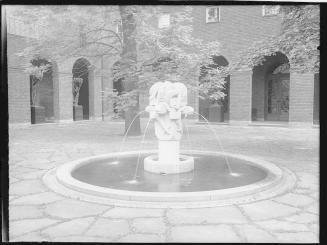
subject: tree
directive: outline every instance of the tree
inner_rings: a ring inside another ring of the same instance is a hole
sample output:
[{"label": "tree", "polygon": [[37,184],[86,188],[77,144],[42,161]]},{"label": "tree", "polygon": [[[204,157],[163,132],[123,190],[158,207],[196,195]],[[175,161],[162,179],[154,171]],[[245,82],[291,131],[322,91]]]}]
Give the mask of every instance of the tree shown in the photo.
[{"label": "tree", "polygon": [[[116,104],[120,105],[120,109],[125,111],[125,132],[130,125],[132,120],[138,113],[139,95],[145,92],[154,82],[166,79],[174,79],[185,83],[189,89],[198,91],[197,83],[200,73],[200,67],[209,66],[213,61],[211,57],[219,54],[220,46],[218,42],[205,42],[199,38],[194,37],[192,33],[192,7],[183,6],[177,7],[170,17],[170,25],[164,28],[159,28],[156,21],[163,11],[164,6],[103,6],[99,7],[83,6],[37,6],[27,6],[23,8],[17,8],[14,12],[32,22],[43,23],[47,27],[38,41],[23,51],[22,55],[33,57],[36,53],[40,57],[44,54],[53,57],[58,61],[74,56],[99,57],[106,55],[120,57],[118,72],[114,73],[115,79],[123,79],[124,92],[119,94],[110,90],[107,94],[111,101],[115,100]],[[140,134],[139,118],[136,117],[135,122],[131,127],[129,134]],[[122,24],[122,37],[115,29],[120,20]],[[224,83],[224,79],[217,78],[216,84]],[[174,77],[169,76],[173,70],[175,74]],[[213,93],[221,94],[220,90]]]},{"label": "tree", "polygon": [[255,42],[239,54],[239,62],[233,65],[234,69],[239,69],[243,67],[248,67],[253,68],[254,66],[262,64],[267,56],[273,55],[279,51],[287,55],[291,63],[291,69],[300,72],[319,72],[319,56],[320,34],[320,10],[319,5],[283,5],[279,7],[282,17],[281,30],[279,34],[261,41]]}]

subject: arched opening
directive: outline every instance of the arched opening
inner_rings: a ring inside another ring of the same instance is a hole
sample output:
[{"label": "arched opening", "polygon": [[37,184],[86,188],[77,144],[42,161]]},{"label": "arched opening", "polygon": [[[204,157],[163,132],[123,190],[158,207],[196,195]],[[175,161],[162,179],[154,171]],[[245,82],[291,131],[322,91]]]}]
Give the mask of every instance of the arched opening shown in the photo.
[{"label": "arched opening", "polygon": [[38,73],[35,69],[34,72],[30,77],[30,93],[31,115],[31,123],[34,124],[41,123],[54,122],[55,118],[54,101],[54,97],[53,66],[51,62],[46,59],[42,58],[36,58],[31,61],[33,67],[37,68],[48,66],[44,71],[42,76],[40,77],[36,74]]},{"label": "arched opening", "polygon": [[252,121],[289,121],[289,104],[290,66],[288,58],[282,53],[279,52],[274,55],[265,58],[265,60],[262,65],[257,66],[253,68],[252,85]]},{"label": "arched opening", "polygon": [[314,100],[313,117],[313,122],[314,124],[318,124],[320,123],[319,116],[319,110],[320,110],[319,106],[320,92],[320,84],[319,73],[315,73],[314,78]]},{"label": "arched opening", "polygon": [[[88,120],[90,116],[90,104],[89,85],[90,67],[91,65],[89,61],[84,58],[79,58],[81,59],[76,60],[73,66],[72,72],[73,74],[73,90],[74,88],[74,82],[76,88],[76,82],[81,82],[81,84],[80,88],[78,92],[73,92],[74,98],[75,99],[76,97],[76,104],[74,107],[74,120],[82,120],[80,119]],[[74,78],[79,78],[79,81],[78,79]]]},{"label": "arched opening", "polygon": [[[215,102],[211,101],[207,98],[199,98],[199,114],[203,115],[199,116],[199,120],[204,120],[201,116],[205,117],[208,121],[215,122],[229,121],[229,108],[230,80],[230,75],[228,75],[225,79],[225,83],[224,87],[221,91],[225,94],[225,98],[221,99],[220,103],[222,107],[221,109],[221,113],[219,112],[215,106]],[[219,67],[227,67],[229,64],[227,60],[224,56],[215,56],[212,58],[214,62],[214,68]],[[201,69],[201,74],[199,79],[200,83],[205,73],[205,69],[203,69],[202,71]]]}]

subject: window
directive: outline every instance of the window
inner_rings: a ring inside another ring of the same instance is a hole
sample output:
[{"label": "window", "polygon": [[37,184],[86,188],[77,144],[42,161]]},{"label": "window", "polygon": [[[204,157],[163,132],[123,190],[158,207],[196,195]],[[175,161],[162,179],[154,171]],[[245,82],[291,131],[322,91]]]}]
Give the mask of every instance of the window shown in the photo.
[{"label": "window", "polygon": [[206,10],[206,23],[210,23],[219,22],[220,20],[220,8],[218,7],[207,7]]},{"label": "window", "polygon": [[264,5],[262,8],[262,15],[265,16],[271,16],[278,15],[280,10],[280,6],[278,5]]},{"label": "window", "polygon": [[158,27],[161,28],[165,28],[169,27],[170,23],[170,14],[164,14],[160,16],[158,20]]}]

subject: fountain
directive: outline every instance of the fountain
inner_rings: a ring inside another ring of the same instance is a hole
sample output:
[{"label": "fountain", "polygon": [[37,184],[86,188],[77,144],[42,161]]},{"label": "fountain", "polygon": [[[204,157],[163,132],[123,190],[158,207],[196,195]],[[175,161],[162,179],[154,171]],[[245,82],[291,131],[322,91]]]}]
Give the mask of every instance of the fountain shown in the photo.
[{"label": "fountain", "polygon": [[158,139],[158,155],[150,155],[144,159],[144,170],[151,172],[165,174],[174,174],[192,171],[194,168],[194,160],[192,156],[180,155],[180,141],[182,134],[182,124],[181,119],[182,115],[186,116],[193,113],[193,108],[187,105],[187,89],[185,85],[179,82],[173,83],[166,81],[164,82],[156,82],[150,89],[149,106],[146,107],[146,111],[150,113],[149,120],[154,120],[155,126],[155,134]]},{"label": "fountain", "polygon": [[[219,137],[207,121],[207,127],[218,142],[221,152],[199,151],[194,149],[181,151],[180,145],[183,131],[182,118],[194,113],[193,107],[187,106],[187,89],[185,85],[179,82],[164,81],[155,83],[149,90],[149,103],[145,111],[149,113],[149,119],[141,143],[144,143],[145,135],[150,122],[154,122],[155,135],[158,141],[158,149],[122,152],[122,147],[126,140],[126,133],[120,145],[120,152],[100,155],[69,162],[47,172],[43,178],[44,183],[54,191],[70,197],[97,203],[127,206],[150,207],[207,207],[255,201],[278,195],[292,188],[295,182],[295,176],[285,168],[280,168],[271,163],[244,155],[227,153],[223,149]],[[189,144],[191,143],[189,130],[186,126]]]}]

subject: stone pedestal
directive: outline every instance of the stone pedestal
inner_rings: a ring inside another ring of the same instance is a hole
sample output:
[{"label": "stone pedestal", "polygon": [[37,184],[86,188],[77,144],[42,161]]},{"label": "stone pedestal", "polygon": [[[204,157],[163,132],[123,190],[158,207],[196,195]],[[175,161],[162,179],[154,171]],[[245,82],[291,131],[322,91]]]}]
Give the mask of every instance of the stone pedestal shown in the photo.
[{"label": "stone pedestal", "polygon": [[182,155],[181,156],[179,152],[180,146],[179,147],[180,141],[165,141],[159,140],[159,144],[158,155],[154,155],[144,158],[144,170],[155,173],[166,174],[182,173],[192,171],[194,168],[194,161],[193,157]]},{"label": "stone pedestal", "polygon": [[158,143],[158,160],[160,164],[166,164],[164,165],[172,164],[176,165],[179,161],[179,156],[180,148],[179,141],[167,141],[159,140]]},{"label": "stone pedestal", "polygon": [[144,169],[150,172],[162,174],[172,174],[192,171],[194,167],[194,161],[192,157],[180,155],[180,141],[182,134],[182,123],[181,121],[182,115],[190,115],[194,111],[192,107],[187,106],[187,89],[185,85],[179,82],[173,83],[167,81],[163,82],[156,82],[150,89],[149,106],[146,107],[146,111],[150,113],[150,120],[155,120],[155,134],[158,139],[159,147],[157,156],[153,155],[149,156],[144,159]]},{"label": "stone pedestal", "polygon": [[79,105],[77,106],[73,106],[73,117],[74,121],[83,120],[83,106]]}]

